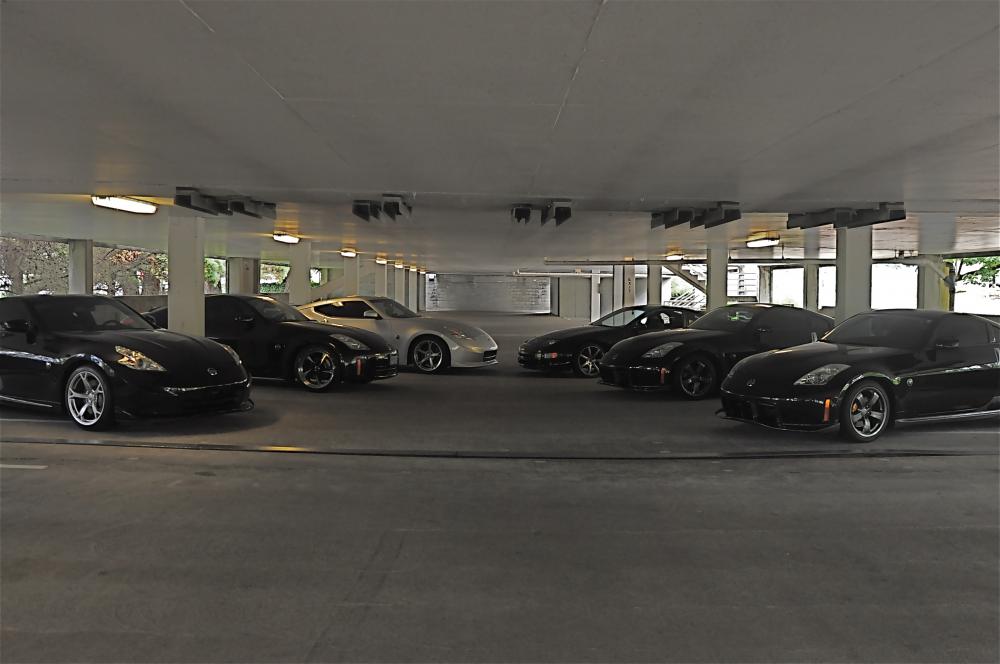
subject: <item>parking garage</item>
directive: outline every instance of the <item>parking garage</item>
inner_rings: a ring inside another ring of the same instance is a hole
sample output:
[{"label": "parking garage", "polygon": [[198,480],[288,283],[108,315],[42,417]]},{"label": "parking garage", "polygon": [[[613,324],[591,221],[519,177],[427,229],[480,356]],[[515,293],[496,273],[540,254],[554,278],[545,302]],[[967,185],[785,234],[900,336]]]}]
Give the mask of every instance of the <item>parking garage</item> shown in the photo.
[{"label": "parking garage", "polygon": [[[835,323],[895,308],[977,315],[986,326],[1000,317],[999,9],[995,2],[433,2],[10,2],[0,5],[0,298],[102,295],[140,314],[168,310],[162,328],[213,339],[211,302],[227,297],[270,298],[287,309],[340,298],[399,302],[425,332],[385,332],[386,313],[346,322],[384,336],[400,372],[384,380],[347,381],[311,394],[290,375],[252,372],[252,409],[169,417],[118,417],[115,426],[83,431],[63,407],[38,408],[8,395],[0,409],[2,658],[9,661],[996,661],[998,654],[997,417],[904,422],[861,445],[836,432],[783,430],[727,419],[718,395],[693,401],[675,392],[620,390],[566,370],[528,371],[518,357],[526,340],[564,334],[623,309],[652,306],[705,314],[730,306],[803,308]],[[483,359],[425,374],[416,361],[417,341],[437,337],[451,360],[470,347]],[[3,361],[47,358],[42,347],[18,348],[24,329],[4,327]],[[9,363],[0,374],[0,394],[25,371]]]}]

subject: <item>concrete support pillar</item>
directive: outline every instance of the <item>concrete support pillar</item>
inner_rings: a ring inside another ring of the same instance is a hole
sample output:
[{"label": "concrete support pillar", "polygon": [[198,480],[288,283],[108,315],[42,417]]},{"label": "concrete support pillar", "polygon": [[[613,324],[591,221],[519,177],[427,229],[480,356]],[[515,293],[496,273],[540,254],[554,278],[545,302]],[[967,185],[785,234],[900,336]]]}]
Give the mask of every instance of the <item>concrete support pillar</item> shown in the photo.
[{"label": "concrete support pillar", "polygon": [[227,292],[231,294],[241,294],[250,295],[259,293],[260,275],[260,259],[241,257],[227,257],[226,278]]},{"label": "concrete support pillar", "polygon": [[773,266],[758,266],[758,302],[769,303],[773,301]]},{"label": "concrete support pillar", "polygon": [[394,268],[394,299],[401,304],[406,304],[406,275],[408,274],[405,268]]},{"label": "concrete support pillar", "polygon": [[950,295],[948,285],[944,278],[948,275],[949,265],[939,256],[929,255],[921,257],[922,261],[918,266],[917,307],[923,309],[941,310],[945,311],[949,309],[950,301]]},{"label": "concrete support pillar", "polygon": [[93,294],[94,286],[93,251],[94,245],[93,240],[69,240],[69,274],[68,293],[73,294]]},{"label": "concrete support pillar", "polygon": [[372,264],[374,272],[374,280],[373,295],[379,297],[384,297],[388,296],[388,264],[380,264],[373,262]]},{"label": "concrete support pillar", "polygon": [[[807,262],[803,267],[803,308],[815,312],[819,312],[819,264]],[[808,260],[815,260],[820,258],[820,232],[818,228],[804,229],[804,258]]]},{"label": "concrete support pillar", "polygon": [[418,279],[419,275],[417,271],[411,271],[407,270],[407,299],[406,306],[415,312],[418,308]]},{"label": "concrete support pillar", "polygon": [[290,270],[287,277],[287,288],[289,296],[289,303],[294,306],[305,304],[312,300],[310,273],[312,265],[312,259],[311,242],[303,240],[297,244],[289,246]]},{"label": "concrete support pillar", "polygon": [[707,301],[706,308],[707,312],[726,305],[728,301],[728,242],[723,228],[719,227],[707,230],[707,240],[706,275],[707,279],[706,288]]},{"label": "concrete support pillar", "polygon": [[361,294],[360,281],[360,265],[361,259],[357,257],[343,257],[344,278],[343,285],[343,292],[344,296],[353,296]]},{"label": "concrete support pillar", "polygon": [[663,262],[647,262],[647,277],[646,286],[647,296],[646,301],[648,305],[658,305],[662,304],[663,266]]},{"label": "concrete support pillar", "polygon": [[633,306],[635,302],[635,265],[615,265],[613,268],[613,311],[625,307]]},{"label": "concrete support pillar", "polygon": [[426,311],[426,274],[418,274],[417,285],[417,311]]},{"label": "concrete support pillar", "polygon": [[856,228],[837,228],[836,233],[837,249],[836,264],[836,313],[836,322],[841,322],[854,315],[871,309],[872,261],[872,226]]},{"label": "concrete support pillar", "polygon": [[600,283],[601,277],[594,271],[590,278],[590,320],[593,321],[601,317],[601,300]]},{"label": "concrete support pillar", "polygon": [[199,336],[204,335],[204,292],[205,288],[204,267],[204,258],[205,223],[203,218],[177,215],[170,218],[168,224],[168,329],[172,331]]}]

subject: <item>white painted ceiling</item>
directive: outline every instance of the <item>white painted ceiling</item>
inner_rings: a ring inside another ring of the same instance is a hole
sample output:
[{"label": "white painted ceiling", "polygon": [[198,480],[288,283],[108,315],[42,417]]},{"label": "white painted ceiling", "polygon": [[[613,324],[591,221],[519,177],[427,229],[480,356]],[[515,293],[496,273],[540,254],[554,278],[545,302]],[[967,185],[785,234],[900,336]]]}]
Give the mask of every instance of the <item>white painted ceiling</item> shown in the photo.
[{"label": "white painted ceiling", "polygon": [[[749,230],[783,227],[784,212],[904,200],[912,219],[876,229],[876,249],[917,249],[917,219],[939,211],[960,215],[954,250],[999,250],[1000,5],[996,2],[688,1],[382,2],[48,1],[0,3],[0,224],[6,233],[77,237],[153,249],[164,248],[166,208],[150,219],[94,210],[80,194],[111,193],[163,197],[179,185],[252,196],[279,203],[279,225],[311,237],[318,263],[346,244],[419,262],[438,270],[491,271],[542,266],[546,258],[645,258],[674,248],[703,252],[704,230],[649,231],[646,211],[667,205],[738,201],[749,215],[727,229],[736,252]],[[280,258],[285,254],[269,238],[271,223],[236,217],[208,221],[211,252]],[[407,194],[416,206],[413,221],[366,224],[349,215],[348,201],[389,192]],[[509,203],[573,198],[575,217],[562,227],[512,226],[506,214]],[[801,233],[785,232],[783,252],[801,255]],[[832,250],[832,235],[825,233],[824,251]]]}]

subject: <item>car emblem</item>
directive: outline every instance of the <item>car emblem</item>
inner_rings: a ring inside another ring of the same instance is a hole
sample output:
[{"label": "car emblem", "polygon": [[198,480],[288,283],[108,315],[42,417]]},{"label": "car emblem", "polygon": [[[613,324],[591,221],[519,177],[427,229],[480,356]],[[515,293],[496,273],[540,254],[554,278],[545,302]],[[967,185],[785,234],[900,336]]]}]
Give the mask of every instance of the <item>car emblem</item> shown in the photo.
[{"label": "car emblem", "polygon": [[207,368],[207,373],[211,376],[217,376],[219,372],[218,371],[217,369],[213,368],[209,367],[211,368]]},{"label": "car emblem", "polygon": [[746,386],[748,387],[752,387],[756,384],[756,380],[755,378],[751,378],[747,381]]}]

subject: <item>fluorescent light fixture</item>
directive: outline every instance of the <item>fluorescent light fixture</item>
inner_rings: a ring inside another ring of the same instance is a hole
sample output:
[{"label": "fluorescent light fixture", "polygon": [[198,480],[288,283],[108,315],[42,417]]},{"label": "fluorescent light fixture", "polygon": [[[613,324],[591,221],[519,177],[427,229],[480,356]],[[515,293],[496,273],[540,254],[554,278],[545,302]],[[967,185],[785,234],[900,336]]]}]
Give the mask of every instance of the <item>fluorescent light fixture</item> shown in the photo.
[{"label": "fluorescent light fixture", "polygon": [[425,268],[421,268],[419,269],[418,270],[419,274],[426,274],[426,272],[427,272]]},{"label": "fluorescent light fixture", "polygon": [[387,258],[383,257],[376,257],[375,262],[379,265],[386,265],[388,262]]},{"label": "fluorescent light fixture", "polygon": [[340,251],[341,256],[348,258],[353,258],[357,256],[357,250],[350,248],[345,248]]},{"label": "fluorescent light fixture", "polygon": [[672,261],[678,261],[684,259],[684,254],[680,253],[670,253],[665,256],[665,260]]},{"label": "fluorescent light fixture", "polygon": [[403,263],[401,262],[396,262],[394,265],[395,269],[402,269],[405,267]]},{"label": "fluorescent light fixture", "polygon": [[93,205],[126,212],[141,214],[152,214],[156,212],[158,208],[156,204],[146,201],[128,197],[118,196],[99,196],[93,195],[91,198]]},{"label": "fluorescent light fixture", "polygon": [[275,241],[287,244],[297,244],[301,239],[297,236],[286,233],[280,232],[276,232],[272,234],[272,237]]},{"label": "fluorescent light fixture", "polygon": [[417,272],[418,270],[419,269],[415,266],[410,266],[409,269],[410,272]]},{"label": "fluorescent light fixture", "polygon": [[780,237],[779,233],[771,231],[761,232],[752,234],[747,238],[746,245],[749,248],[761,248],[775,246],[780,243]]}]

